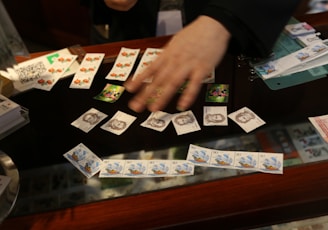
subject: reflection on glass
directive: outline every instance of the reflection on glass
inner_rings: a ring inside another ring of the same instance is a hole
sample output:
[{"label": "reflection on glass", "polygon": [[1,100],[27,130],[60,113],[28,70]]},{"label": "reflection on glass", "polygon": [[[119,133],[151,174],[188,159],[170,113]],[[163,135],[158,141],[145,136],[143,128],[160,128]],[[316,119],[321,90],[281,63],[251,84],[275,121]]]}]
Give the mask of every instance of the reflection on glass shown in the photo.
[{"label": "reflection on glass", "polygon": [[21,38],[16,29],[1,0],[0,1],[0,69],[5,69],[12,66],[16,63],[15,56],[28,56],[29,54],[24,43]]}]

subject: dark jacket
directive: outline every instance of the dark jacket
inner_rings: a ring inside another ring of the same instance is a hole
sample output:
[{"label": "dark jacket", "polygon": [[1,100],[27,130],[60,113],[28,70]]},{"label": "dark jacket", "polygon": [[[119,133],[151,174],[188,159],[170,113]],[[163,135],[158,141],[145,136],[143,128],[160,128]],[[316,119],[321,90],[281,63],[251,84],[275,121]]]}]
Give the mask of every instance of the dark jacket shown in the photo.
[{"label": "dark jacket", "polygon": [[[242,53],[248,56],[259,57],[263,57],[269,54],[277,38],[285,25],[293,13],[300,0],[203,0],[184,0],[184,7],[186,19],[186,24],[195,19],[198,15],[207,15],[219,21],[229,30],[232,35],[230,50],[235,53]],[[91,0],[94,2],[93,19],[95,24],[110,24],[110,37],[109,41],[116,41],[136,39],[155,36],[156,29],[157,15],[159,4],[159,0],[139,0],[133,8],[127,12],[121,12],[110,9],[104,4],[103,0]]]}]

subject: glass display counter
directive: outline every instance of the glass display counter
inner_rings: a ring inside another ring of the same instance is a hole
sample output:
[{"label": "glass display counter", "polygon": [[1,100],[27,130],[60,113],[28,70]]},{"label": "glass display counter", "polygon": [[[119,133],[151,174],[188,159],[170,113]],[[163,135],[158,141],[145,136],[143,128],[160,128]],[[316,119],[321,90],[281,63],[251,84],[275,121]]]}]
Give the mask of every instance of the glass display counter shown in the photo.
[{"label": "glass display counter", "polygon": [[[139,229],[171,228],[175,226],[212,228],[218,226],[224,229],[247,229],[266,225],[328,214],[328,162],[325,157],[327,144],[315,141],[320,139],[308,120],[309,116],[328,114],[328,108],[324,99],[328,78],[323,78],[306,84],[275,91],[271,91],[260,78],[250,82],[248,68],[229,55],[216,70],[216,83],[230,85],[231,93],[226,104],[229,113],[246,105],[267,122],[265,126],[246,135],[240,127],[231,122],[225,127],[204,127],[199,131],[185,135],[177,136],[172,126],[161,133],[146,129],[137,125],[148,117],[148,111],[137,115],[137,121],[123,136],[116,136],[105,132],[98,128],[86,134],[69,124],[90,107],[96,107],[110,115],[119,110],[134,113],[125,106],[132,95],[124,93],[119,101],[110,105],[92,99],[104,88],[106,74],[110,69],[121,47],[146,49],[162,47],[170,37],[160,37],[84,47],[85,52],[105,52],[105,59],[90,90],[73,90],[68,88],[71,78],[60,80],[51,91],[31,90],[14,96],[15,101],[30,110],[30,123],[14,133],[0,141],[1,148],[11,156],[20,171],[21,189],[15,209],[2,225],[3,229],[20,229],[24,226],[29,229],[130,229],[132,225]],[[285,152],[285,166],[283,175],[275,175],[246,171],[196,167],[194,176],[150,179],[132,179],[126,178],[100,179],[96,177],[87,179],[63,158],[63,154],[80,143],[84,143],[103,159],[184,159],[190,143],[216,149],[276,152]],[[204,102],[205,84],[196,102],[191,109],[201,125],[203,105],[209,105]],[[311,159],[305,162],[301,154],[309,150],[299,144],[301,139],[314,140],[311,147],[322,150],[310,152]],[[166,111],[174,113],[176,99],[172,100]]]}]

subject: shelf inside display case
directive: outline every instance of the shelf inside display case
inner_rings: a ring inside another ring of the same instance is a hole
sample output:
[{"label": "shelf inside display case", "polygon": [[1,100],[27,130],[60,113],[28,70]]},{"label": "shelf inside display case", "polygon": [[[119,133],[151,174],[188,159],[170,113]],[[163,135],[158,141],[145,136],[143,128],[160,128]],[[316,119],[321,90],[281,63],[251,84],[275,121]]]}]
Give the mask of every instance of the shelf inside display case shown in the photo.
[{"label": "shelf inside display case", "polygon": [[[20,191],[20,196],[12,213],[11,216],[19,216],[65,208],[69,208],[87,203],[151,192],[165,189],[191,185],[210,181],[230,178],[247,174],[258,173],[258,172],[246,170],[230,169],[226,167],[217,168],[209,167],[196,167],[194,175],[185,177],[136,178],[100,178],[96,175],[88,179],[69,162],[60,164],[20,171],[22,187]],[[213,138],[211,140],[194,143],[196,145],[206,148],[228,151],[239,151],[284,153],[284,167],[295,166],[312,162],[318,162],[328,160],[328,145],[322,138],[309,121],[286,126],[279,124],[274,125],[260,129],[250,134],[242,134],[225,137]],[[139,151],[114,155],[102,158],[121,160],[127,159],[150,160],[177,160],[186,159],[189,145],[172,146],[172,147],[165,149],[160,149],[152,151]]]}]

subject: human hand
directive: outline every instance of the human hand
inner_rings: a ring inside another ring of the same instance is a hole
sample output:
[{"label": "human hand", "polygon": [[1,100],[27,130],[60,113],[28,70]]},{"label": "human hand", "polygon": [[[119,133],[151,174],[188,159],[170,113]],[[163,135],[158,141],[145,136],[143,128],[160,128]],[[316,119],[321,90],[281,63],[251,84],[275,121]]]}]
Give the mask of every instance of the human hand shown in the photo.
[{"label": "human hand", "polygon": [[[190,107],[198,95],[203,79],[211,73],[215,67],[222,59],[226,52],[230,38],[230,34],[222,24],[212,18],[205,16],[201,16],[192,23],[177,33],[164,48],[163,51],[150,66],[145,69],[142,73],[132,80],[131,78],[126,81],[124,85],[127,91],[133,93],[137,93],[129,103],[129,107],[136,112],[141,112],[147,108],[152,112],[162,110],[169,102],[173,96],[184,83],[188,81],[187,86],[180,97],[177,104],[177,109],[183,111]],[[152,83],[144,83],[144,79],[152,77]]]},{"label": "human hand", "polygon": [[111,8],[115,10],[122,11],[127,11],[131,9],[137,2],[139,0],[104,0],[105,4],[110,8]]}]

